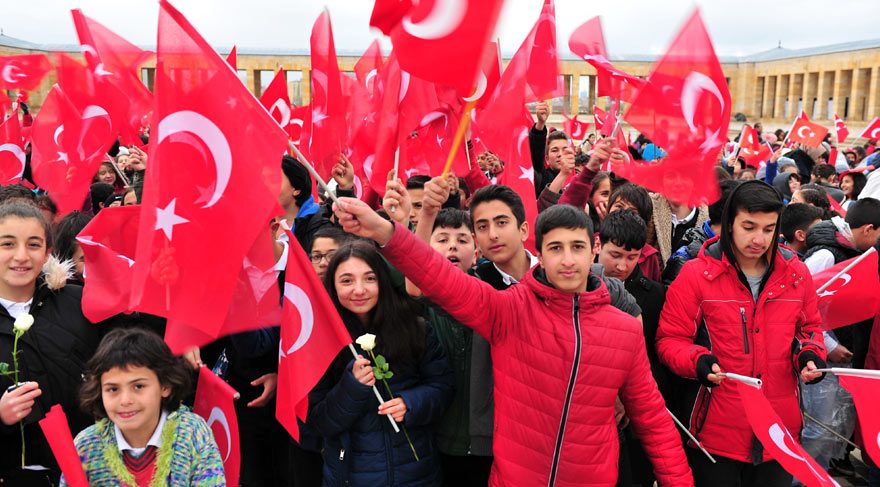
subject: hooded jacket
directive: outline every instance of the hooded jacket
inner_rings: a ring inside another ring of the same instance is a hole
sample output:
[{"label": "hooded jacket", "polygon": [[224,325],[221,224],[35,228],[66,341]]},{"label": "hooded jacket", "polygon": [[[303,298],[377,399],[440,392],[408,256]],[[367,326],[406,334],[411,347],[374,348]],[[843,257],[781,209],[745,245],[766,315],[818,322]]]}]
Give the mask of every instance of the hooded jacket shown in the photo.
[{"label": "hooded jacket", "polygon": [[662,486],[693,486],[693,482],[676,429],[664,409],[664,402],[651,375],[640,322],[610,306],[609,291],[599,277],[591,276],[586,293],[566,293],[546,284],[539,266],[529,272],[520,284],[499,292],[486,283],[468,276],[398,224],[391,240],[382,250],[388,260],[412,280],[425,296],[490,341],[494,375],[495,422],[494,455],[490,485],[614,486],[617,478],[618,436],[613,413],[616,396],[620,395]]},{"label": "hooded jacket", "polygon": [[[679,376],[696,380],[698,359],[709,354],[715,356],[722,370],[762,379],[764,392],[790,432],[796,437],[802,427],[797,389],[801,355],[811,351],[824,360],[825,355],[816,295],[808,269],[793,252],[783,247],[774,248],[757,302],[729,255],[730,249],[722,249],[721,236],[706,242],[697,258],[686,263],[668,290],[660,321],[656,346],[660,360]],[[689,429],[709,452],[739,461],[759,463],[767,459],[742,414],[742,405],[735,384],[726,381],[710,389],[702,384],[681,418],[688,421]]]}]

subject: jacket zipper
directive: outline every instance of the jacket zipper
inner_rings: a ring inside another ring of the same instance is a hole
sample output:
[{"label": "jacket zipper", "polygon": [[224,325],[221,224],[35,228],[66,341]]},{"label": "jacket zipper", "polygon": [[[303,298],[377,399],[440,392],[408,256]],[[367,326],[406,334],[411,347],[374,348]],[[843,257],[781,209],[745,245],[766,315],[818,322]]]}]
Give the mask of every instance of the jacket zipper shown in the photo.
[{"label": "jacket zipper", "polygon": [[573,299],[573,323],[575,335],[575,348],[571,373],[569,382],[566,393],[555,446],[548,486],[553,487],[555,483],[567,421],[571,400],[577,377],[579,366],[582,345],[581,340],[581,331],[579,325],[579,300],[576,293]]},{"label": "jacket zipper", "polygon": [[744,307],[740,307],[742,324],[743,343],[744,349],[744,354],[749,354],[749,345],[747,325],[746,311]]}]

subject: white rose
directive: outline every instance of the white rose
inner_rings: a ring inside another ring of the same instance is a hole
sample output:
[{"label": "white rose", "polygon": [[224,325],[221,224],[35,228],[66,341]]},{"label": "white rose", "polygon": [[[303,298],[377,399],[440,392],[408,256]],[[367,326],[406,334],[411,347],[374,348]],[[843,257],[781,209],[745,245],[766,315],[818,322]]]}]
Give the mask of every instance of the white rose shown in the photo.
[{"label": "white rose", "polygon": [[354,341],[365,351],[371,351],[375,346],[376,336],[372,334],[367,333],[359,337]]},{"label": "white rose", "polygon": [[22,315],[16,319],[13,325],[14,330],[22,333],[27,332],[34,323],[34,317],[30,314],[27,313]]}]

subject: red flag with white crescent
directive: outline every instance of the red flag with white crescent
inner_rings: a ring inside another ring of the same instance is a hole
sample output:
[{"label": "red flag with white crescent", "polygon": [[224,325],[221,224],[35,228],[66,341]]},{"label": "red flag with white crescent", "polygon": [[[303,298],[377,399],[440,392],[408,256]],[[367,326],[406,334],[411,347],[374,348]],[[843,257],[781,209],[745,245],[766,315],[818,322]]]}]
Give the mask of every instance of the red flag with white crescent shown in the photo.
[{"label": "red flag with white crescent", "polygon": [[628,101],[632,99],[639,88],[644,84],[644,80],[628,74],[616,67],[611,63],[606,49],[600,16],[589,20],[577,28],[571,35],[569,39],[569,48],[572,52],[592,65],[597,71],[597,96],[601,97],[608,96],[619,100]]},{"label": "red flag with white crescent", "polygon": [[297,419],[305,421],[308,410],[308,394],[321,378],[341,349],[352,341],[350,336],[327,292],[314,270],[306,254],[292,233],[288,231],[288,256],[285,278],[281,323],[276,410],[276,417],[294,439],[299,440],[299,430]]},{"label": "red flag with white crescent", "polygon": [[752,167],[758,168],[761,162],[767,161],[772,154],[768,146],[762,142],[760,135],[751,125],[744,125],[742,133],[739,141],[740,147],[739,157],[741,157],[745,160],[746,164]]},{"label": "red flag with white crescent", "polygon": [[294,123],[292,116],[292,110],[288,95],[286,73],[283,68],[279,68],[272,80],[260,97],[260,102],[278,124],[290,137],[292,132],[300,133],[301,127],[298,123]]},{"label": "red flag with white crescent", "polygon": [[843,143],[849,135],[849,131],[844,121],[835,113],[834,116],[835,125],[835,129],[837,137],[838,144]]},{"label": "red flag with white crescent", "polygon": [[563,128],[572,140],[584,140],[586,137],[589,130],[589,122],[579,121],[576,115],[569,117],[567,115],[563,114],[564,119]]},{"label": "red flag with white crescent", "polygon": [[48,58],[45,54],[25,54],[27,55],[0,56],[0,90],[11,90],[16,89],[30,91],[35,90],[52,68]]},{"label": "red flag with white crescent", "polygon": [[[818,295],[818,307],[823,319],[825,329],[831,329],[859,322],[873,317],[878,312],[878,301],[874,299],[865,299],[866,296],[875,296],[880,295],[880,278],[878,278],[878,261],[877,252],[872,252],[852,268],[838,277]],[[817,290],[860,257],[856,257],[837,264],[813,275],[812,281]]]},{"label": "red flag with white crescent", "polygon": [[14,113],[0,124],[0,185],[4,185],[15,184],[21,181],[26,163],[26,155],[24,150],[19,119],[17,113]]},{"label": "red flag with white crescent", "polygon": [[796,143],[800,143],[812,147],[820,147],[822,142],[830,130],[821,125],[815,123],[806,118],[798,118],[792,127],[789,137],[789,141]]},{"label": "red flag with white crescent", "polygon": [[131,308],[168,318],[170,323],[178,322],[196,327],[208,337],[218,337],[229,311],[244,260],[260,234],[266,232],[277,207],[281,181],[280,159],[287,146],[287,136],[240,81],[237,75],[182,15],[166,1],[161,0],[159,14],[155,106],[150,145],[150,170],[146,173],[132,284]]},{"label": "red flag with white crescent", "polygon": [[833,487],[838,485],[803,448],[787,428],[762,391],[737,381],[736,383],[748,422],[756,436],[764,447],[766,455],[775,460],[788,472],[809,487]]},{"label": "red flag with white crescent", "polygon": [[880,117],[875,117],[872,121],[858,137],[873,140],[880,139]]},{"label": "red flag with white crescent", "polygon": [[237,486],[240,472],[240,447],[238,423],[234,403],[238,394],[231,386],[215,374],[207,367],[200,367],[193,408],[193,412],[203,418],[212,432],[223,462],[226,481],[226,485]]},{"label": "red flag with white crescent", "polygon": [[842,374],[837,376],[841,385],[851,393],[859,420],[859,426],[864,448],[875,464],[880,463],[880,415],[877,414],[878,408],[877,398],[880,397],[880,380],[873,378],[851,376]]},{"label": "red flag with white crescent", "polygon": [[325,11],[315,20],[310,37],[312,95],[310,104],[311,110],[311,137],[309,141],[309,154],[314,167],[326,180],[348,142],[348,135],[346,121],[346,103],[344,98],[333,33],[329,12]]}]

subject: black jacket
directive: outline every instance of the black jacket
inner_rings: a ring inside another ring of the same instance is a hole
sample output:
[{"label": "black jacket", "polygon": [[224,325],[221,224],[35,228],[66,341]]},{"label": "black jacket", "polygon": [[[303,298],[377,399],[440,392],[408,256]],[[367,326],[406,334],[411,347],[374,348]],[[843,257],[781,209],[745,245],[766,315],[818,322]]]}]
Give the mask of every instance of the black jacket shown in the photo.
[{"label": "black jacket", "polygon": [[533,164],[534,174],[535,193],[537,198],[545,187],[550,184],[557,175],[559,171],[548,168],[545,163],[545,152],[546,148],[548,131],[546,127],[540,131],[533,126],[530,130],[528,135],[531,159]]},{"label": "black jacket", "polygon": [[[26,464],[43,465],[54,470],[58,469],[53,455],[37,422],[56,404],[60,404],[67,416],[72,436],[91,424],[95,421],[80,411],[78,393],[86,363],[95,352],[99,339],[99,329],[84,317],[81,310],[82,288],[76,285],[69,284],[59,290],[49,290],[40,277],[30,311],[35,320],[33,326],[19,339],[20,381],[37,381],[43,394],[36,401],[32,413],[25,420]],[[0,472],[17,469],[20,465],[20,441],[18,424],[8,426],[0,423]],[[0,361],[9,363],[12,368],[13,328],[14,319],[0,305]],[[0,376],[0,384],[4,392],[13,382],[12,377]]]}]

